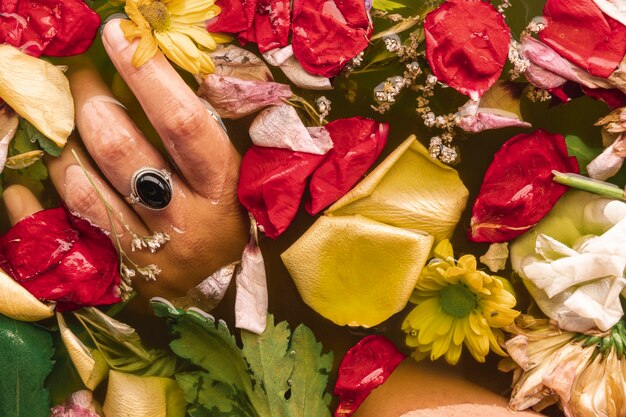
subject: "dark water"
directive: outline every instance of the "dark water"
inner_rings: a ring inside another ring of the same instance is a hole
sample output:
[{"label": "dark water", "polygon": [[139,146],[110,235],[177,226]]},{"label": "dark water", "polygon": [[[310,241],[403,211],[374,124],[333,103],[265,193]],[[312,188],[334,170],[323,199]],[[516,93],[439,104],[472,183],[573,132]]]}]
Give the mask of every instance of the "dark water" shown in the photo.
[{"label": "dark water", "polygon": [[[304,304],[279,257],[316,220],[302,209],[289,229],[278,240],[262,239],[261,244],[266,262],[270,299],[270,311],[279,320],[288,320],[293,327],[303,322],[312,329],[325,348],[334,350],[336,365],[345,351],[367,333],[381,332],[403,347],[400,324],[411,306],[374,329],[363,331],[342,328],[324,319]],[[347,90],[339,88],[331,92],[316,93],[301,91],[296,92],[312,102],[322,93],[333,102],[329,120],[360,115],[388,122],[391,126],[388,144],[380,157],[379,162],[408,136],[414,133],[424,145],[438,132],[426,130],[415,110],[415,96],[411,93],[405,93],[391,111],[382,116],[371,109],[373,87],[390,75],[397,75],[392,67],[384,71],[362,75],[354,75],[349,79],[358,83],[358,97],[355,103],[349,103],[345,97]],[[456,255],[471,253],[478,257],[487,250],[488,245],[469,242],[466,238],[471,212],[471,205],[476,196],[484,174],[494,154],[506,140],[519,133],[529,131],[522,129],[504,129],[464,137],[457,139],[463,161],[456,167],[470,194],[469,204],[452,239]],[[608,110],[604,104],[583,97],[564,105],[550,107],[548,103],[533,103],[523,99],[522,112],[525,120],[531,122],[534,128],[542,128],[565,135],[576,134],[589,143],[600,147],[600,131],[592,124]],[[511,376],[499,373],[495,368],[498,358],[491,354],[486,364],[479,365],[465,353],[458,367],[469,378],[502,395],[508,393]],[[541,13],[542,1],[515,1],[506,16],[514,34],[519,34],[530,18]],[[135,325],[150,343],[162,344],[168,339],[164,326],[156,319],[122,314],[123,318]],[[103,54],[101,46],[98,41],[90,52],[91,57],[96,61],[105,79],[118,94],[124,91],[114,69]],[[242,154],[250,145],[247,129],[252,119],[247,118],[226,123],[232,140]],[[463,98],[450,89],[445,90],[438,87],[435,109],[438,113],[451,112],[464,102]],[[157,140],[154,131],[132,99],[119,97],[129,108],[135,119],[148,135]],[[49,205],[55,198],[51,188],[44,193]],[[2,228],[7,229],[6,215],[2,207]],[[282,81],[280,74],[276,74],[277,80]],[[220,310],[228,310],[227,305]],[[509,270],[502,275],[508,276]]]}]

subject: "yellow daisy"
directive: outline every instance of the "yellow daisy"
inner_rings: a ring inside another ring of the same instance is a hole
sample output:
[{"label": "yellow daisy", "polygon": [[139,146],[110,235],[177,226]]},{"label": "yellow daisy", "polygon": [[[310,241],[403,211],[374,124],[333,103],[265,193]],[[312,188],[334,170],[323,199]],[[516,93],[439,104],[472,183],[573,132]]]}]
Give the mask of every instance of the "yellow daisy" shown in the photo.
[{"label": "yellow daisy", "polygon": [[483,362],[490,349],[499,355],[507,356],[497,342],[504,339],[500,328],[511,324],[519,312],[512,309],[517,304],[511,286],[504,278],[489,275],[476,269],[477,265],[475,257],[471,255],[465,255],[455,262],[451,243],[447,240],[443,240],[434,249],[435,258],[424,268],[416,285],[411,301],[417,305],[407,316],[402,325],[402,330],[407,333],[406,342],[408,346],[416,348],[413,355],[418,361],[429,355],[432,361],[444,355],[448,363],[455,365],[458,361],[464,344],[477,361]]},{"label": "yellow daisy", "polygon": [[208,52],[216,49],[218,43],[229,42],[230,38],[223,35],[208,33],[205,27],[206,21],[218,15],[221,11],[219,7],[214,4],[214,0],[126,0],[125,11],[131,20],[125,20],[121,22],[121,27],[126,37],[130,41],[140,37],[140,43],[132,59],[133,65],[139,67],[149,60],[156,52],[158,48],[173,62],[192,74],[207,74],[214,71],[214,66],[209,56]]}]

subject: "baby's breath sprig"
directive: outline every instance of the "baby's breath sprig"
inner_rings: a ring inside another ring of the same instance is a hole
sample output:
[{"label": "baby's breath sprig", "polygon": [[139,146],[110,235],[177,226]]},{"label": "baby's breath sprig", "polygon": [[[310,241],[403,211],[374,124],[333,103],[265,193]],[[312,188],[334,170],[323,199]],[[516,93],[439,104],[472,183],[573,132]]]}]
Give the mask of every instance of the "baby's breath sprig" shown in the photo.
[{"label": "baby's breath sprig", "polygon": [[549,91],[537,87],[531,84],[529,85],[527,90],[526,95],[530,101],[535,102],[542,102],[549,101],[552,97]]},{"label": "baby's breath sprig", "polygon": [[316,101],[317,108],[309,103],[307,100],[295,94],[293,94],[289,100],[285,100],[286,103],[296,108],[304,111],[311,121],[321,127],[329,122],[325,118],[329,113],[324,114],[324,108],[330,113],[330,106],[331,102],[323,96],[319,97]]},{"label": "baby's breath sprig", "polygon": [[374,8],[371,12],[371,16],[377,18],[387,19],[388,20],[395,23],[398,23],[405,20],[405,17],[400,14],[396,13],[390,13],[386,11],[375,9]]},{"label": "baby's breath sprig", "polygon": [[[106,208],[108,218],[119,256],[119,270],[121,278],[121,282],[120,287],[122,300],[125,301],[129,299],[133,291],[132,284],[132,280],[138,272],[146,281],[155,281],[162,270],[155,264],[151,264],[144,266],[140,266],[131,259],[126,253],[122,247],[120,239],[121,234],[117,231],[117,225],[114,216],[115,212],[110,204],[104,197],[100,190],[93,179],[84,166],[76,152],[72,149],[72,154],[91,185]],[[149,236],[143,236],[136,233],[132,232],[129,225],[125,223],[120,212],[120,218],[124,228],[132,235],[131,246],[131,250],[147,248],[153,253],[163,246],[171,238],[167,233],[157,232]]]}]

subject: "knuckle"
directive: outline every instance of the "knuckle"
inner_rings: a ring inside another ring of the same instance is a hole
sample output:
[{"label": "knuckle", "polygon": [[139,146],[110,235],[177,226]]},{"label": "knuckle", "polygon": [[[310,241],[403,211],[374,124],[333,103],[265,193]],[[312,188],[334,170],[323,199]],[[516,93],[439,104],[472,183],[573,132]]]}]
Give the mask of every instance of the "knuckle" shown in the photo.
[{"label": "knuckle", "polygon": [[99,159],[107,162],[105,163],[115,165],[127,159],[129,155],[129,138],[118,135],[114,135],[104,140],[100,140],[95,143],[93,153]]},{"label": "knuckle", "polygon": [[178,140],[184,140],[188,138],[198,137],[205,130],[206,122],[207,124],[206,112],[196,106],[179,106],[165,120],[164,127],[165,133],[168,138],[175,138]]},{"label": "knuckle", "polygon": [[83,179],[75,178],[72,179],[68,178],[68,187],[70,192],[66,194],[66,203],[71,210],[79,214],[92,220],[100,220],[95,218],[97,213],[102,209],[102,203],[96,191],[89,182],[82,172]]}]

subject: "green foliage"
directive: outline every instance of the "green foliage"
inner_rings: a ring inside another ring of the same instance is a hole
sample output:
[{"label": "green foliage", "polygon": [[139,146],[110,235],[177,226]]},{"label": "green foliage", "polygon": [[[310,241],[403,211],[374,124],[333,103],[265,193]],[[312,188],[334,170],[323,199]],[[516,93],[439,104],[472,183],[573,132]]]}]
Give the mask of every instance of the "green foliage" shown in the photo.
[{"label": "green foliage", "polygon": [[392,0],[373,0],[372,8],[384,11],[393,11],[397,9],[402,9],[408,7],[406,5]]},{"label": "green foliage", "polygon": [[586,167],[592,160],[602,152],[602,149],[598,148],[593,148],[586,144],[580,137],[573,135],[569,135],[565,137],[568,153],[571,156],[576,156],[579,165],[580,173],[584,175],[587,175]]},{"label": "green foliage", "polygon": [[158,349],[146,349],[143,345],[140,337],[133,328],[110,317],[96,308],[88,307],[75,311],[74,315],[83,326],[96,348],[110,367],[115,370],[141,376],[147,376],[170,377],[174,375],[177,363],[175,356],[168,352]]},{"label": "green foliage", "polygon": [[215,416],[274,417],[290,417],[329,416],[330,395],[325,391],[332,362],[332,353],[323,353],[321,344],[317,342],[312,332],[304,325],[298,326],[292,334],[286,321],[275,325],[273,317],[269,316],[265,332],[261,336],[242,330],[243,348],[239,348],[235,339],[223,321],[216,322],[212,317],[193,310],[186,312],[175,308],[164,300],[154,299],[151,304],[157,316],[169,318],[173,333],[179,337],[169,344],[176,354],[197,366],[200,370],[175,375],[178,383],[185,394],[185,399],[191,404],[187,414],[193,417]]},{"label": "green foliage", "polygon": [[2,355],[0,361],[0,416],[5,417],[48,417],[50,413],[49,393],[44,387],[44,381],[52,369],[53,363],[51,359],[54,352],[52,338],[49,332],[35,325],[14,320],[0,315],[0,351]]},{"label": "green foliage", "polygon": [[21,119],[21,127],[23,123],[27,135],[32,143],[37,142],[42,150],[52,156],[57,157],[61,155],[62,149],[57,144],[37,130],[31,123],[24,119]]}]

